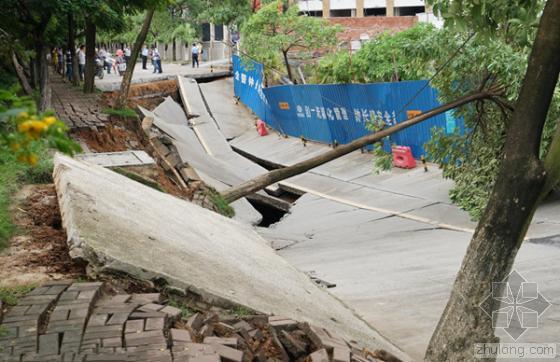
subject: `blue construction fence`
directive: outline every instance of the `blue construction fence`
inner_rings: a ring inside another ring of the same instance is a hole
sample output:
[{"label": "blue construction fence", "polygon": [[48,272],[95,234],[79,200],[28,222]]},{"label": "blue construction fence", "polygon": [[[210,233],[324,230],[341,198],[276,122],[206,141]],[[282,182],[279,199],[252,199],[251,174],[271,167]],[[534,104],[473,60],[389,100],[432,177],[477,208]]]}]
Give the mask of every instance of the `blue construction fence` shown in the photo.
[{"label": "blue construction fence", "polygon": [[[335,141],[342,145],[372,132],[365,127],[368,122],[381,120],[388,125],[393,125],[406,120],[409,115],[430,110],[440,105],[437,95],[437,90],[427,85],[427,80],[363,84],[282,85],[265,88],[263,84],[263,65],[255,62],[242,60],[239,56],[234,56],[234,87],[235,95],[268,125],[281,132],[288,135],[331,144]],[[389,149],[389,143],[411,147],[413,155],[417,158],[424,154],[424,144],[430,140],[432,127],[444,128],[447,133],[453,133],[458,128],[463,131],[463,122],[454,118],[451,112],[447,112],[401,131],[391,136],[385,147]]]}]

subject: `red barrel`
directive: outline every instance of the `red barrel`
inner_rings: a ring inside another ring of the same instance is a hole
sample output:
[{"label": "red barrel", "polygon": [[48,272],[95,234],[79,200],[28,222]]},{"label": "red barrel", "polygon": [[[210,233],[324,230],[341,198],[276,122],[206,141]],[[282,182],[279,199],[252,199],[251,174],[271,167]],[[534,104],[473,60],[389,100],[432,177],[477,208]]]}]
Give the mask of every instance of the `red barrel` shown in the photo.
[{"label": "red barrel", "polygon": [[260,136],[264,136],[268,135],[268,131],[267,131],[265,122],[260,119],[257,122],[257,130]]},{"label": "red barrel", "polygon": [[393,166],[401,168],[410,169],[416,167],[416,161],[413,156],[410,147],[406,146],[394,146],[392,148],[393,162]]}]

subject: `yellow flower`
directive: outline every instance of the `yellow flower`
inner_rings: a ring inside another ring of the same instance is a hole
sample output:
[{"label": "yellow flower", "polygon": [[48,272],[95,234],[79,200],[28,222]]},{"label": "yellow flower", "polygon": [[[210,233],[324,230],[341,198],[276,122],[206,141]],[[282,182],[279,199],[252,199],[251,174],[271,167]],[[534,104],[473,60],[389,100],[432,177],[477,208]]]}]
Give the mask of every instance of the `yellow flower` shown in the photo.
[{"label": "yellow flower", "polygon": [[18,162],[26,162],[27,160],[27,156],[24,154],[19,154],[17,158]]},{"label": "yellow flower", "polygon": [[29,131],[31,127],[32,123],[32,121],[26,121],[18,125],[18,131],[22,133],[25,133]]},{"label": "yellow flower", "polygon": [[49,126],[45,123],[41,121],[29,121],[31,122],[30,131],[34,131],[35,132],[40,133],[47,129],[48,127]]},{"label": "yellow flower", "polygon": [[57,119],[55,117],[51,116],[44,118],[43,121],[47,126],[49,126],[57,122]]},{"label": "yellow flower", "polygon": [[34,154],[29,154],[27,157],[27,162],[31,165],[33,166],[37,164],[38,159],[36,155]]},{"label": "yellow flower", "polygon": [[16,151],[20,149],[20,144],[16,142],[10,144],[10,148],[14,151]]}]

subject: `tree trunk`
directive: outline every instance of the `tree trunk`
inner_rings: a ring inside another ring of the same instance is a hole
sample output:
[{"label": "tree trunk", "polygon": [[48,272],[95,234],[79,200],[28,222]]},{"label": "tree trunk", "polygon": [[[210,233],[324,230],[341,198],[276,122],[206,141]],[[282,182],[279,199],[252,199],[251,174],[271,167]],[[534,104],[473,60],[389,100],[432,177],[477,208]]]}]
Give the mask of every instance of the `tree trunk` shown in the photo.
[{"label": "tree trunk", "polygon": [[68,16],[68,47],[72,55],[72,83],[75,85],[79,85],[79,73],[78,64],[79,64],[76,52],[75,38],[76,38],[75,20],[72,12],[69,12],[67,16]]},{"label": "tree trunk", "polygon": [[21,86],[26,95],[32,95],[33,91],[32,87],[31,87],[26,76],[23,68],[19,62],[16,55],[14,51],[12,49],[12,62],[17,76]]},{"label": "tree trunk", "polygon": [[31,57],[30,60],[29,64],[30,76],[31,85],[34,89],[38,87],[38,75],[37,62],[36,58]]},{"label": "tree trunk", "polygon": [[172,41],[172,58],[173,62],[176,62],[177,59],[176,54],[176,38],[174,37]]},{"label": "tree trunk", "polygon": [[[497,179],[484,213],[476,229],[454,284],[450,298],[430,342],[425,357],[427,361],[473,360],[475,343],[494,343],[499,340],[494,334],[492,319],[485,314],[479,306],[492,292],[493,282],[503,282],[511,270],[518,251],[539,201],[548,175],[539,157],[542,132],[560,69],[560,0],[549,0],[546,4],[530,57],[526,74],[507,133],[503,159]],[[499,302],[492,299],[492,308],[497,307]]]},{"label": "tree trunk", "polygon": [[286,68],[288,77],[290,81],[293,81],[293,79],[290,64],[289,66],[288,56],[288,52],[286,51],[282,51]]},{"label": "tree trunk", "polygon": [[155,9],[148,10],[145,18],[143,24],[142,28],[135,41],[127,67],[121,84],[121,88],[115,105],[118,108],[122,108],[126,106],[131,82],[133,74],[134,67],[136,63],[141,47],[144,43],[146,39],[150,26],[155,10]]},{"label": "tree trunk", "polygon": [[35,35],[35,48],[36,56],[38,81],[40,96],[38,103],[38,111],[45,111],[50,105],[50,91],[48,81],[48,66],[46,56],[47,52],[43,44],[42,36]]},{"label": "tree trunk", "polygon": [[271,171],[239,185],[231,188],[222,194],[226,202],[230,203],[234,201],[264,188],[274,183],[302,173],[373,143],[377,142],[390,135],[452,109],[474,101],[484,99],[490,97],[495,94],[492,89],[470,94],[417,116],[391,127],[375,133],[357,139],[347,144],[339,146],[320,155],[287,167]]},{"label": "tree trunk", "polygon": [[95,50],[96,30],[96,26],[92,19],[88,17],[85,24],[86,50],[86,65],[84,79],[84,93],[94,93],[95,75]]}]

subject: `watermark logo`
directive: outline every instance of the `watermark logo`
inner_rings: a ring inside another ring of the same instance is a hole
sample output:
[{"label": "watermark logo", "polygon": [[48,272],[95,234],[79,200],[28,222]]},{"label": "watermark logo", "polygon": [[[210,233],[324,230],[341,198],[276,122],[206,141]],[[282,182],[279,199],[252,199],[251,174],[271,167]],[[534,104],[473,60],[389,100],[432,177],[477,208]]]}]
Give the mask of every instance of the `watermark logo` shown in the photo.
[{"label": "watermark logo", "polygon": [[494,328],[502,328],[515,342],[529,329],[538,327],[538,322],[540,317],[551,305],[548,301],[539,291],[537,282],[529,282],[516,271],[512,271],[502,282],[495,282],[492,286],[492,293],[480,304],[480,308],[491,318]]},{"label": "watermark logo", "polygon": [[475,343],[474,357],[478,359],[555,359],[557,355],[557,346],[553,343]]}]

